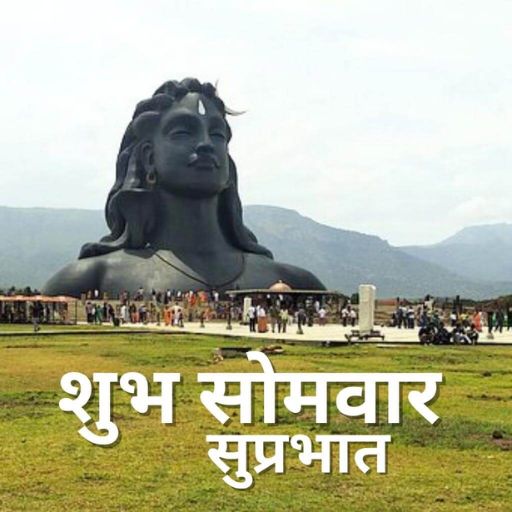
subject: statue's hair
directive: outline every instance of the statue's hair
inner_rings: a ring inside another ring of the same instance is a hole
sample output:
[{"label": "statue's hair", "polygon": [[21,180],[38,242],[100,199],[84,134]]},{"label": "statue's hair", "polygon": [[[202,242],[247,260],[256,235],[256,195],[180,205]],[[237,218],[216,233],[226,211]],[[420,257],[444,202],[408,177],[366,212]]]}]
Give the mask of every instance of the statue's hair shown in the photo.
[{"label": "statue's hair", "polygon": [[[155,217],[154,194],[146,180],[141,151],[143,145],[149,138],[164,111],[190,92],[200,93],[214,103],[225,119],[226,114],[237,114],[227,108],[217,94],[216,88],[211,83],[201,83],[197,79],[187,78],[181,81],[168,81],[156,90],[152,97],[137,104],[132,120],[125,131],[117,158],[115,183],[109,193],[105,208],[106,222],[111,232],[96,243],[87,243],[81,249],[79,258],[86,258],[108,253],[121,249],[138,249],[146,247],[149,235],[154,227]],[[263,255],[272,258],[272,253],[258,242],[254,234],[243,224],[242,209],[237,186],[237,173],[235,163],[228,154],[229,166],[229,186],[219,194],[219,216],[223,233],[232,245],[244,251]],[[231,130],[226,120],[228,141],[231,137]]]}]

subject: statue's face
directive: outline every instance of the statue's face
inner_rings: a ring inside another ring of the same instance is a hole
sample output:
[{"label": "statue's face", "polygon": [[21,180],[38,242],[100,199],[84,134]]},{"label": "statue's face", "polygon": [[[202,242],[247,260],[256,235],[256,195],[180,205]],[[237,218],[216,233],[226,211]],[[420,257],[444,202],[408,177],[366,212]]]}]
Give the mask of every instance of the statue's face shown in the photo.
[{"label": "statue's face", "polygon": [[157,172],[159,186],[170,193],[194,197],[210,197],[218,194],[227,187],[229,176],[229,166],[227,146],[227,127],[222,115],[212,102],[198,93],[189,93],[163,114],[153,136],[153,162]]}]

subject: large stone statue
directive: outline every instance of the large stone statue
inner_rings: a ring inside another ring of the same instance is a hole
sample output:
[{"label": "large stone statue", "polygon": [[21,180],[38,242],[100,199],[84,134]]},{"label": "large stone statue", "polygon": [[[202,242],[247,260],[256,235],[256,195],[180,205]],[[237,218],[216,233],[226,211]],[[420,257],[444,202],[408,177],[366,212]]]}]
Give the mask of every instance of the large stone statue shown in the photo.
[{"label": "large stone statue", "polygon": [[165,82],[151,98],[139,103],[123,137],[117,160],[115,182],[108,196],[105,211],[110,233],[98,242],[85,244],[81,249],[79,260],[65,267],[50,279],[44,288],[44,293],[77,296],[86,291],[97,289],[115,296],[124,290],[132,291],[139,288],[189,290],[266,288],[281,279],[295,289],[324,289],[322,283],[308,271],[274,261],[270,251],[258,243],[252,232],[243,224],[242,209],[237,187],[237,170],[228,150],[231,131],[226,119],[226,114],[233,114],[217,95],[215,86],[193,79]]}]

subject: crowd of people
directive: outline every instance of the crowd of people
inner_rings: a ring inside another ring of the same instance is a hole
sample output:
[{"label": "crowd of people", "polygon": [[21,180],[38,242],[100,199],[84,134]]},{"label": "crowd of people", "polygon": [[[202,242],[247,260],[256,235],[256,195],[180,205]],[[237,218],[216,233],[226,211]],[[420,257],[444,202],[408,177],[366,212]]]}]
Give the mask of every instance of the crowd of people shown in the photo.
[{"label": "crowd of people", "polygon": [[[247,308],[245,322],[248,324],[250,332],[258,332],[263,333],[270,330],[273,333],[286,333],[290,325],[295,324],[297,327],[297,334],[304,334],[304,327],[311,327],[316,323],[320,326],[325,326],[328,322],[329,318],[335,319],[335,309],[328,304],[320,302],[320,300],[308,300],[296,304],[285,300],[282,294],[274,297],[268,296],[266,300],[251,305]],[[357,318],[355,311],[350,305],[343,307],[340,313],[342,323],[346,326],[349,321],[354,325]]]},{"label": "crowd of people", "polygon": [[458,323],[450,329],[446,328],[442,321],[438,324],[431,322],[424,326],[420,327],[418,335],[421,344],[477,344],[479,337],[479,333],[474,324],[468,326]]},{"label": "crowd of people", "polygon": [[[317,324],[322,327],[328,323],[338,323],[345,327],[356,327],[358,316],[357,308],[348,300],[332,303],[327,299],[301,298],[302,302],[280,295],[269,295],[252,299],[252,304],[244,309],[242,304],[215,291],[149,290],[140,287],[132,292],[124,291],[114,300],[110,300],[98,290],[91,290],[84,295],[86,321],[91,324],[111,323],[115,325],[126,324],[151,323],[182,327],[188,322],[219,320],[247,324],[250,332],[286,333],[292,324],[297,326],[297,333],[303,333],[305,327]],[[419,304],[412,304],[397,298],[396,306],[387,325],[401,329],[418,329],[418,339],[424,344],[477,343],[483,332],[487,330],[487,337],[492,338],[494,333],[512,329],[512,304],[496,302],[486,305],[471,308],[466,304],[463,308],[460,302],[435,304],[429,295]],[[18,310],[39,324],[65,318],[68,306],[43,304],[34,301],[28,308],[23,307],[17,308],[7,303],[3,304],[1,321],[14,322],[20,320]]]},{"label": "crowd of people", "polygon": [[[147,292],[141,287],[131,294],[127,291],[122,292],[115,306],[109,301],[93,300],[101,298],[98,289],[88,292],[85,306],[87,321],[93,323],[111,322],[116,325],[131,323],[152,323],[183,327],[186,322],[220,320],[229,320],[247,324],[250,332],[286,333],[290,325],[296,324],[298,334],[303,332],[304,327],[316,324],[322,326],[330,322],[340,323],[344,327],[356,327],[358,316],[357,309],[348,300],[334,308],[318,300],[307,300],[303,303],[294,303],[280,295],[275,295],[253,301],[252,305],[245,311],[240,303],[228,300],[216,291],[185,291],[169,289],[165,291],[151,290]],[[418,338],[425,343],[476,343],[486,327],[489,333],[512,329],[512,308],[495,307],[482,311],[476,308],[471,312],[459,307],[451,309],[434,307],[434,302],[428,295],[422,303],[414,305],[400,301],[391,315],[389,326],[401,329],[418,329]]]},{"label": "crowd of people", "polygon": [[[148,291],[141,286],[133,292],[125,290],[119,294],[118,300],[123,304],[127,304],[133,301],[138,302],[150,302],[156,305],[164,306],[172,303],[185,301],[192,306],[197,303],[201,304],[208,303],[218,303],[220,299],[220,295],[218,291],[214,290],[208,291],[185,291],[172,289],[168,289],[164,291],[160,290],[152,289]],[[85,294],[83,298],[88,301],[109,300],[105,293],[101,293],[99,289],[90,290]]]},{"label": "crowd of people", "polygon": [[348,325],[355,327],[357,319],[357,313],[354,307],[348,302],[341,310],[340,317],[341,315],[341,323],[345,328]]},{"label": "crowd of people", "polygon": [[[468,311],[458,304],[447,315],[444,310],[432,309],[432,303],[428,306],[424,304],[418,307],[418,311],[410,316],[410,324],[417,322],[419,329],[418,336],[421,343],[445,344],[454,343],[476,344],[484,330],[487,329],[487,338],[493,339],[493,331],[502,333],[505,328],[512,329],[512,306],[505,307],[501,306],[493,308],[489,307],[485,312],[478,308]],[[408,312],[413,308],[409,306]]]},{"label": "crowd of people", "polygon": [[[297,333],[303,333],[303,327],[308,324],[308,316],[305,309],[302,305],[295,311],[283,304],[272,304],[267,308],[262,303],[255,306],[251,304],[247,310],[247,321],[250,332],[256,332],[263,333],[269,330],[268,325],[270,322],[270,328],[272,333],[286,333],[288,326],[293,323],[297,324]],[[323,319],[325,319],[325,308],[321,307],[319,311]],[[320,325],[325,325],[324,320],[321,320]]]},{"label": "crowd of people", "polygon": [[[105,322],[110,322],[116,325],[131,323],[135,324],[140,323],[145,324],[152,323],[183,327],[186,319],[190,322],[199,320],[201,321],[227,318],[228,312],[228,305],[220,299],[219,293],[215,291],[209,292],[183,292],[179,290],[168,290],[164,292],[153,290],[146,294],[142,287],[132,294],[126,291],[120,294],[119,299],[114,304],[108,300],[94,300],[100,298],[100,293],[96,290],[86,293],[85,311],[87,322],[91,324],[101,324]],[[235,318],[240,316],[240,308],[232,306],[230,312]]]},{"label": "crowd of people", "polygon": [[[250,306],[245,311],[241,303],[221,296],[217,291],[203,292],[172,290],[161,291],[153,290],[147,292],[141,287],[131,294],[127,291],[122,292],[114,305],[108,300],[100,300],[101,295],[98,290],[91,290],[85,296],[85,311],[87,322],[91,324],[110,322],[116,325],[125,324],[152,323],[183,327],[186,322],[220,320],[225,320],[247,324],[250,332],[261,332],[286,333],[290,325],[296,324],[298,334],[303,333],[304,326],[312,326],[315,322],[322,326],[326,325],[338,309],[317,300],[307,299],[302,303],[296,303],[282,295],[269,295],[263,298],[255,298]],[[355,326],[358,314],[348,301],[338,314],[342,324]]]},{"label": "crowd of people", "polygon": [[423,308],[419,307],[416,313],[412,305],[400,305],[392,314],[390,325],[392,327],[396,327],[400,329],[414,329],[416,325],[420,323],[423,312]]},{"label": "crowd of people", "polygon": [[482,311],[482,307],[463,307],[461,302],[455,302],[448,308],[446,303],[434,305],[434,300],[427,296],[422,303],[415,305],[397,300],[397,305],[391,316],[389,326],[401,329],[419,329],[418,336],[426,342],[439,343],[476,343],[480,334],[487,328],[489,338],[492,338],[492,332],[501,332],[512,329],[512,306],[495,305]]},{"label": "crowd of people", "polygon": [[[247,320],[250,332],[267,332],[268,328],[267,323],[267,311],[264,305],[259,304],[255,306],[251,304],[247,310]],[[289,317],[289,311],[285,306],[271,305],[268,309],[268,315],[270,318],[272,332],[275,332],[277,327],[278,333],[286,333]]]},{"label": "crowd of people", "polygon": [[512,330],[512,306],[510,306],[506,309],[499,307],[497,309],[491,308],[487,309],[486,313],[488,333],[491,335],[494,329],[494,332],[503,332],[504,328],[508,330]]}]

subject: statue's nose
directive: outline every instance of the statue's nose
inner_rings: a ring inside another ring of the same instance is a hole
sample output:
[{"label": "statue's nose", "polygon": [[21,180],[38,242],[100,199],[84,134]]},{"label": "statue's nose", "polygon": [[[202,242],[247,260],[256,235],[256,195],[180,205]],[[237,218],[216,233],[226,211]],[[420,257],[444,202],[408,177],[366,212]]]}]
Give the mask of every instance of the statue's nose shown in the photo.
[{"label": "statue's nose", "polygon": [[210,137],[208,126],[202,124],[201,128],[198,141],[197,140],[196,153],[199,154],[210,154],[214,153],[215,148],[214,147],[212,141]]},{"label": "statue's nose", "polygon": [[205,140],[198,143],[196,147],[196,153],[199,154],[211,154],[214,152],[214,148],[211,142],[208,137],[208,140]]}]

